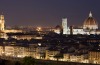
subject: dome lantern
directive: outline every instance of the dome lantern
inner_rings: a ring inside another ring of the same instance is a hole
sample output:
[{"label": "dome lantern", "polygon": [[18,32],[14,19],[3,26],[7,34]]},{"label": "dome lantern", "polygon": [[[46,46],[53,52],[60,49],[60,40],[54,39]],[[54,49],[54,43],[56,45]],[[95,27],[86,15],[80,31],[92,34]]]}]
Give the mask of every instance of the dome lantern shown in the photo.
[{"label": "dome lantern", "polygon": [[92,14],[90,10],[89,17],[92,17]]}]

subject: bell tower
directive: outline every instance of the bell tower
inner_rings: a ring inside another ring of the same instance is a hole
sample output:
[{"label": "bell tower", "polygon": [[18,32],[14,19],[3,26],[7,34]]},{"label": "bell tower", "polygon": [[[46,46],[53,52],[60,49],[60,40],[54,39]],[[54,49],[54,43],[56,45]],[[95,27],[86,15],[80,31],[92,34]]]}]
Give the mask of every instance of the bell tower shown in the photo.
[{"label": "bell tower", "polygon": [[62,22],[63,34],[68,34],[67,31],[67,18],[63,18],[62,21]]},{"label": "bell tower", "polygon": [[4,15],[0,15],[0,31],[3,31],[5,26],[3,25],[5,24]]}]

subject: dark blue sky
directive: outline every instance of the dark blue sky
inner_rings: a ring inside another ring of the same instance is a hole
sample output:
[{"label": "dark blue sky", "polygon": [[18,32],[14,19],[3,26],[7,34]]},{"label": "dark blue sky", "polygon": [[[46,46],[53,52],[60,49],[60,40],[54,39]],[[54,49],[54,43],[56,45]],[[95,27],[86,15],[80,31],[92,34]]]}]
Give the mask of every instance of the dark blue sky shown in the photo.
[{"label": "dark blue sky", "polygon": [[6,24],[8,26],[13,25],[11,26],[18,25],[29,26],[27,25],[36,26],[55,26],[59,24],[59,25],[61,24],[61,20],[63,17],[67,17],[68,19],[68,23],[69,27],[71,25],[82,25],[84,21],[88,16],[89,12],[92,11],[93,15],[98,22],[99,24],[100,22],[100,0],[0,0],[0,12],[3,12],[5,16]]}]

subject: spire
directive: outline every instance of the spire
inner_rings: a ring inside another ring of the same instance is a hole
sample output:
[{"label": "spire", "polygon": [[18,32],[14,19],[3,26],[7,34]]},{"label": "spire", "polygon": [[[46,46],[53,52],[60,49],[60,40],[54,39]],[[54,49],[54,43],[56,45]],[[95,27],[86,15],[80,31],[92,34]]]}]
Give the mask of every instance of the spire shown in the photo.
[{"label": "spire", "polygon": [[92,17],[92,14],[90,10],[89,17]]}]

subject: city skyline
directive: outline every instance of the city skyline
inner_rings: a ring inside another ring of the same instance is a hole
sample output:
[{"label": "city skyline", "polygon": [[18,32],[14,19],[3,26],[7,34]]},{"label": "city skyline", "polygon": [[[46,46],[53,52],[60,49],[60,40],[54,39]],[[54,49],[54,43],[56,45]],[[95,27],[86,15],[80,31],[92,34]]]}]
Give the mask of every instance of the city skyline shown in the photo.
[{"label": "city skyline", "polygon": [[12,0],[7,1],[5,0],[1,0],[0,3],[0,11],[2,14],[2,11],[5,17],[5,21],[7,26],[22,25],[27,26],[31,25],[32,26],[44,26],[42,27],[61,25],[61,21],[63,17],[66,17],[68,20],[68,25],[76,25],[74,26],[81,25],[79,26],[83,25],[83,21],[84,22],[87,17],[88,19],[88,15],[90,11],[93,13],[93,17],[97,20],[98,24],[100,23],[99,21],[100,21],[99,17],[100,17],[99,13],[100,9],[98,6],[99,6],[99,2],[100,2],[99,0],[95,1],[87,0],[88,1],[84,1],[76,0],[78,1],[69,0],[65,1],[67,0],[60,1],[62,0],[53,1],[53,0],[48,1],[44,0],[40,1],[41,0],[33,0],[35,1],[29,0],[20,0],[22,1]]}]

